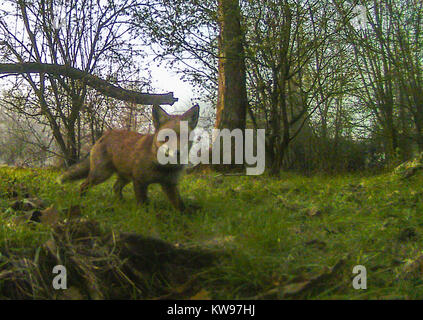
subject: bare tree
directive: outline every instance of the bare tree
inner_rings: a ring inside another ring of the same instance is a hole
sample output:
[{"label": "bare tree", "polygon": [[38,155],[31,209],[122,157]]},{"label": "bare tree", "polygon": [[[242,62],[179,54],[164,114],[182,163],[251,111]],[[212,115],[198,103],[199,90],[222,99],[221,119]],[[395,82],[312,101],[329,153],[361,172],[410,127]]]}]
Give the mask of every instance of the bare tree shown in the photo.
[{"label": "bare tree", "polygon": [[[367,21],[366,28],[358,28],[351,23],[347,24],[345,29],[346,41],[352,45],[355,61],[355,65],[361,84],[357,94],[360,99],[373,114],[383,139],[385,154],[387,163],[394,164],[399,156],[405,161],[410,155],[410,142],[415,139],[420,150],[423,151],[423,100],[420,93],[423,89],[421,48],[422,40],[421,30],[423,25],[422,3],[414,1],[401,1],[391,0],[384,2],[371,1],[362,3],[363,12]],[[353,7],[336,2],[338,11],[343,15],[344,19],[349,20],[354,13]],[[406,119],[414,119],[415,138],[409,134],[410,122]]]},{"label": "bare tree", "polygon": [[[318,1],[311,2],[280,0],[267,0],[260,2],[247,2],[244,8],[246,21],[248,86],[250,90],[250,101],[251,107],[249,113],[254,125],[266,128],[266,147],[267,157],[273,174],[278,175],[284,158],[290,144],[303,129],[310,117],[320,105],[335,95],[335,88],[329,89],[327,83],[334,58],[338,54],[337,50],[328,50],[328,45],[342,26],[334,17],[336,12],[333,8]],[[314,77],[314,73],[318,73],[320,77]]]},{"label": "bare tree", "polygon": [[[61,65],[67,72],[54,72],[46,73],[45,69],[31,70],[37,74],[30,74],[25,68],[31,69],[31,65],[22,64],[25,79],[36,97],[37,104],[31,104],[31,108],[27,113],[47,120],[56,142],[69,165],[78,160],[81,146],[79,134],[81,123],[80,117],[88,90],[87,86],[94,78],[75,76],[75,68],[81,70],[84,75],[89,74],[102,75],[107,78],[112,74],[116,80],[123,73],[136,73],[138,68],[133,68],[132,56],[141,55],[131,45],[128,35],[131,31],[131,27],[127,22],[127,10],[139,4],[133,0],[121,0],[102,2],[91,0],[71,0],[64,3],[58,0],[47,1],[43,0],[31,1],[7,1],[8,5],[0,17],[0,34],[5,61],[16,63],[33,62],[32,67],[44,64]],[[15,28],[9,28],[13,21]]]}]

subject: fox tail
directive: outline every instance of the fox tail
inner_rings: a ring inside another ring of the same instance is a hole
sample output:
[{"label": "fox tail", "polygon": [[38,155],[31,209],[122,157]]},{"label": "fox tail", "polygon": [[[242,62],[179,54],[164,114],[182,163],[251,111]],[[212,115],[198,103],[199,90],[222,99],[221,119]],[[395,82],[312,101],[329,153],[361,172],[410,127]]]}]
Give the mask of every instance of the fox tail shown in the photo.
[{"label": "fox tail", "polygon": [[60,176],[57,178],[57,182],[61,184],[65,182],[79,180],[88,177],[88,176],[90,169],[90,160],[88,156],[86,159],[72,166],[65,172]]}]

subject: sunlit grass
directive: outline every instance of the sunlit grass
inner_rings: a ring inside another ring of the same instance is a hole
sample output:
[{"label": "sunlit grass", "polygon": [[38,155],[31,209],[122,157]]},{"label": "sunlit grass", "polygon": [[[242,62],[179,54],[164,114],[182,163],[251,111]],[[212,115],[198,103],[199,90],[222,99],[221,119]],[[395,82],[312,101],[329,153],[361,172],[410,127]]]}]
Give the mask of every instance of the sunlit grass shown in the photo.
[{"label": "sunlit grass", "polygon": [[[327,271],[341,259],[346,257],[346,265],[335,279],[329,279],[324,286],[299,294],[300,298],[330,299],[423,298],[423,282],[417,278],[401,279],[401,273],[407,261],[414,261],[422,252],[423,219],[422,210],[423,184],[419,175],[404,181],[391,174],[372,176],[357,175],[317,176],[308,177],[284,172],[280,179],[264,176],[254,177],[224,176],[214,173],[203,175],[188,175],[182,179],[180,187],[182,195],[186,202],[201,207],[198,211],[190,215],[178,212],[173,209],[158,186],[151,186],[149,192],[150,204],[140,207],[136,206],[131,184],[125,188],[123,201],[117,199],[111,192],[113,180],[91,189],[84,198],[80,198],[78,192],[79,183],[61,186],[56,183],[57,171],[41,169],[37,170],[8,168],[0,168],[0,209],[0,245],[29,249],[39,247],[50,235],[49,228],[38,225],[12,225],[9,219],[16,214],[9,206],[11,201],[7,195],[11,185],[21,184],[28,192],[60,210],[68,208],[73,205],[80,205],[84,216],[96,219],[103,226],[118,232],[135,232],[190,246],[220,245],[229,254],[220,264],[207,271],[205,286],[214,298],[247,298],[256,296],[275,288],[281,288],[281,293],[272,298],[284,298],[283,288],[286,284],[300,282]],[[352,288],[353,268],[357,264],[365,265],[368,273],[368,290],[356,290]],[[405,229],[414,230],[416,237],[408,238],[402,235]]]}]

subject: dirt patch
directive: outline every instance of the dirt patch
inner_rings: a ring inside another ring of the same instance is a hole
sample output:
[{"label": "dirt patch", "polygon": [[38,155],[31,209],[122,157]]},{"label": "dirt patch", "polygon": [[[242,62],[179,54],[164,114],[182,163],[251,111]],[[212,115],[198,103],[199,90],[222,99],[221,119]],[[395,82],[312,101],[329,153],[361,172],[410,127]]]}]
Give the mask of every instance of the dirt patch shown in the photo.
[{"label": "dirt patch", "polygon": [[[130,233],[115,233],[110,230],[102,230],[96,221],[78,218],[55,224],[52,228],[52,237],[40,248],[15,252],[6,247],[0,248],[0,298],[5,299],[159,299],[174,298],[185,299],[194,296],[203,289],[201,285],[201,271],[214,265],[221,254],[210,250],[183,249],[161,240]],[[55,265],[66,266],[68,290],[55,290],[52,285],[54,275],[52,271]]]}]

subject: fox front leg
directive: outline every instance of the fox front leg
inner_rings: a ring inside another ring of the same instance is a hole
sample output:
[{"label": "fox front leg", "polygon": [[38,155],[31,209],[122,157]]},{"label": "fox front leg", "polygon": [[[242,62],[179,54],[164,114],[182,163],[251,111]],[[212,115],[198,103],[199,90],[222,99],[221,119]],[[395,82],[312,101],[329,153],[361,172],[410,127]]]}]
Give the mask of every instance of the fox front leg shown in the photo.
[{"label": "fox front leg", "polygon": [[119,199],[123,199],[123,195],[122,192],[123,188],[130,182],[128,180],[124,178],[119,176],[114,185],[113,186],[113,190],[115,194]]},{"label": "fox front leg", "polygon": [[185,206],[180,195],[176,184],[161,184],[163,190],[172,204],[175,208],[181,211],[185,211]]},{"label": "fox front leg", "polygon": [[147,193],[147,191],[148,185],[142,183],[135,180],[133,182],[134,191],[137,203],[140,204],[140,205],[148,202]]}]

